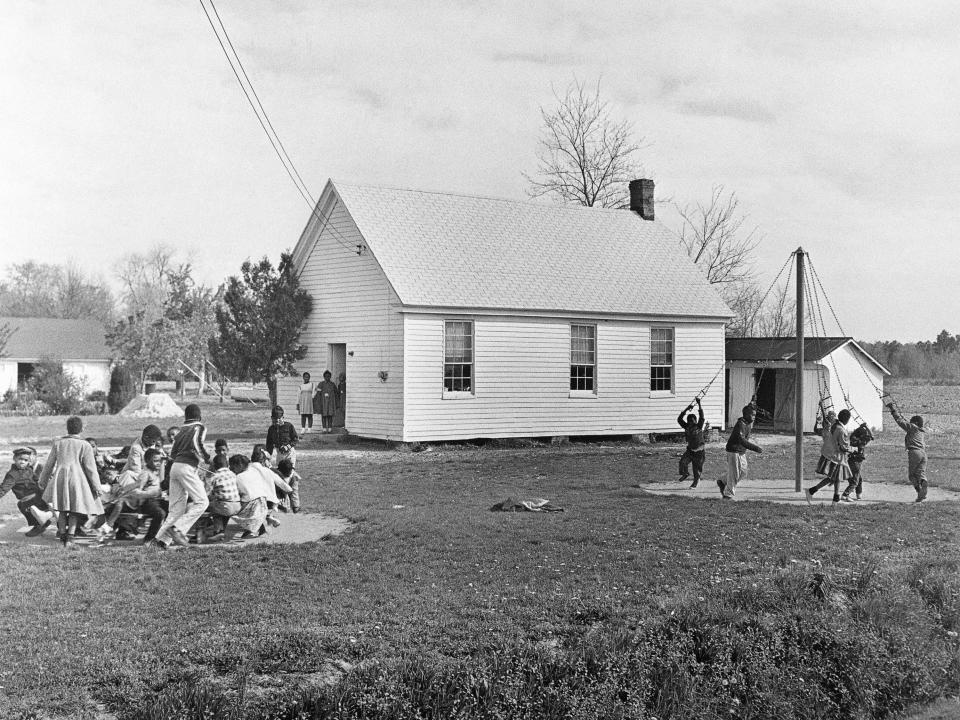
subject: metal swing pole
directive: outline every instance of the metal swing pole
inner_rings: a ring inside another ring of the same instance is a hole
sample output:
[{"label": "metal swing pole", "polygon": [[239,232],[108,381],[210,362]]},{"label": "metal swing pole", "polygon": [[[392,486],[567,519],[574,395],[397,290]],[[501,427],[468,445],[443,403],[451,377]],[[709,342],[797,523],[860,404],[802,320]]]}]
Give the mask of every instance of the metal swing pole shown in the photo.
[{"label": "metal swing pole", "polygon": [[805,362],[804,353],[804,258],[805,254],[801,246],[796,250],[797,268],[796,313],[796,332],[797,342],[795,392],[795,433],[796,440],[795,463],[795,489],[798,493],[802,491],[803,469],[803,427],[804,423],[803,410],[804,366]]}]

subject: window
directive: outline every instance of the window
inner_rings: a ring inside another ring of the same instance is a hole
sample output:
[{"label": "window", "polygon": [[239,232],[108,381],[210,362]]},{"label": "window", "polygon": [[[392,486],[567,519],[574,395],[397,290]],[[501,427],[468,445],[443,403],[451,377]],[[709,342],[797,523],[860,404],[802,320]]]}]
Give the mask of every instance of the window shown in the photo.
[{"label": "window", "polygon": [[670,392],[674,390],[673,384],[674,364],[674,328],[651,328],[650,369],[650,391],[655,392]]},{"label": "window", "polygon": [[570,390],[592,393],[596,393],[596,325],[571,324],[570,329],[571,342],[570,357]]},{"label": "window", "polygon": [[444,362],[444,391],[448,393],[473,393],[473,321],[445,321],[444,343],[445,347]]}]

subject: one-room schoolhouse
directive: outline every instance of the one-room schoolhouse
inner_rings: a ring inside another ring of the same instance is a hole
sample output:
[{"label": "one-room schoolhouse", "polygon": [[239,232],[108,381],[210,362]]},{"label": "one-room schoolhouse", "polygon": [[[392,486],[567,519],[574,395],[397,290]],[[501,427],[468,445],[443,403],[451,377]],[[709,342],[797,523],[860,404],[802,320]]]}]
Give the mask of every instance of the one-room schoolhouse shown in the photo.
[{"label": "one-room schoolhouse", "polygon": [[[732,313],[681,248],[676,237],[654,219],[652,180],[632,181],[630,209],[603,209],[328,182],[292,254],[301,284],[315,300],[301,339],[310,349],[297,368],[317,379],[328,368],[345,391],[345,429],[360,436],[409,442],[484,438],[631,435],[676,431],[676,414],[714,379],[702,403],[709,422],[724,425],[724,325]],[[299,377],[289,377],[278,385],[280,401],[294,412]]]}]

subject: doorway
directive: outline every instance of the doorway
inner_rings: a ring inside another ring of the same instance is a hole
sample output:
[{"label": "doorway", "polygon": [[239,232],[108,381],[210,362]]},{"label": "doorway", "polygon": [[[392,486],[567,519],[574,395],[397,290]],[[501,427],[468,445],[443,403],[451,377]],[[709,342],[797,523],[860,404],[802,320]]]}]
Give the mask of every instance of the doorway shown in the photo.
[{"label": "doorway", "polygon": [[777,395],[776,390],[777,385],[776,380],[777,371],[761,368],[754,371],[754,376],[757,411],[756,425],[768,425],[773,423],[775,416]]},{"label": "doorway", "polygon": [[328,344],[328,366],[332,374],[332,380],[337,385],[340,392],[340,404],[334,416],[333,427],[338,428],[345,427],[346,398],[346,361],[347,353],[346,344]]}]

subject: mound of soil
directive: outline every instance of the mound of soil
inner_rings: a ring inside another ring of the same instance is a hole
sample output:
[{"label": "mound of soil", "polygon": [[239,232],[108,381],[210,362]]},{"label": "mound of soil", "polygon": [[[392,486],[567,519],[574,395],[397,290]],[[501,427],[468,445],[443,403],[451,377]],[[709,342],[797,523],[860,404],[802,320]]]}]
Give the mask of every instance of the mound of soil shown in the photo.
[{"label": "mound of soil", "polygon": [[178,417],[182,414],[182,410],[168,394],[164,393],[139,394],[117,414],[123,417],[150,418],[159,418]]}]

